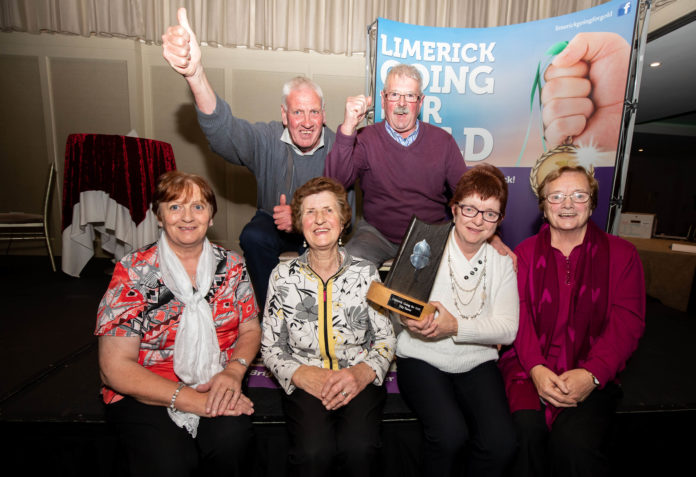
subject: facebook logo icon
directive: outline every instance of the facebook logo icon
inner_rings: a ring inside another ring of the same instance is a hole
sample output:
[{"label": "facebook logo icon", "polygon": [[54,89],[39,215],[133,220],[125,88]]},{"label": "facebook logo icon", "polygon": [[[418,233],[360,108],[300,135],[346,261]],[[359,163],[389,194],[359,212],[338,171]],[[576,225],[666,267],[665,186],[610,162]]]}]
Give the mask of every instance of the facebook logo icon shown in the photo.
[{"label": "facebook logo icon", "polygon": [[631,10],[631,2],[626,2],[621,6],[619,7],[618,12],[618,16],[620,16],[627,15]]}]

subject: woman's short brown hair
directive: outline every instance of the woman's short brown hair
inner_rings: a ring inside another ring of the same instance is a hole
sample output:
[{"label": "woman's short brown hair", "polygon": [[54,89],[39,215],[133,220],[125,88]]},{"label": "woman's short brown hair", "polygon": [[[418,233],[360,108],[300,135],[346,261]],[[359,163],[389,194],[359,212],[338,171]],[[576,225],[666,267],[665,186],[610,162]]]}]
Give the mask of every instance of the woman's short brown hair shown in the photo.
[{"label": "woman's short brown hair", "polygon": [[333,179],[326,177],[315,177],[307,182],[295,191],[292,201],[291,207],[293,227],[298,232],[302,233],[302,203],[306,197],[326,191],[333,193],[336,199],[338,209],[337,211],[344,230],[349,226],[351,219],[352,213],[350,204],[348,203],[347,194],[343,186]]},{"label": "woman's short brown hair", "polygon": [[152,200],[152,210],[161,220],[160,211],[160,204],[182,198],[187,201],[193,192],[193,186],[197,186],[200,189],[203,200],[212,208],[211,219],[215,215],[217,208],[216,199],[213,190],[205,179],[198,175],[175,170],[164,173],[159,177]]},{"label": "woman's short brown hair", "polygon": [[546,195],[544,194],[544,190],[547,184],[559,178],[564,172],[575,172],[580,173],[586,176],[590,187],[591,203],[591,211],[594,211],[598,203],[598,191],[599,187],[598,182],[595,178],[593,173],[588,172],[583,166],[563,166],[549,172],[544,178],[538,186],[536,193],[538,200],[539,209],[543,212],[545,203]]},{"label": "woman's short brown hair", "polygon": [[501,171],[496,167],[487,163],[483,163],[468,169],[462,176],[458,182],[452,198],[450,201],[450,208],[457,204],[464,198],[475,194],[479,195],[482,200],[486,200],[490,198],[498,199],[500,203],[500,209],[501,219],[505,214],[506,205],[508,196],[508,189],[505,177]]}]

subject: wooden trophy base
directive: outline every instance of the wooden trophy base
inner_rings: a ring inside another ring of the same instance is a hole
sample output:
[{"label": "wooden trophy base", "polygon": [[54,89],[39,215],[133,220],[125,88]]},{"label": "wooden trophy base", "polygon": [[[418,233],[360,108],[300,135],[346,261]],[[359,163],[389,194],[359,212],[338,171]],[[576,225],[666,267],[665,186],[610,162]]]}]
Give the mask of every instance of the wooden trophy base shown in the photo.
[{"label": "wooden trophy base", "polygon": [[367,294],[367,299],[378,305],[400,314],[411,319],[420,320],[429,314],[433,313],[437,310],[434,306],[405,294],[395,291],[378,282],[372,282]]}]

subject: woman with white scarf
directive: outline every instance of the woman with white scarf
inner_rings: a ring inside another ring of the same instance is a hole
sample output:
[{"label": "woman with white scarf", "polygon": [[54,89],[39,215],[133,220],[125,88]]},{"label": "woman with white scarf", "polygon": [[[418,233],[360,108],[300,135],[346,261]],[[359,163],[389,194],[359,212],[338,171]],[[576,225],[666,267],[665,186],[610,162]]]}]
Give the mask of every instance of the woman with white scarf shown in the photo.
[{"label": "woman with white scarf", "polygon": [[99,361],[107,420],[116,426],[130,475],[190,475],[202,469],[206,474],[242,475],[250,462],[248,455],[254,437],[250,417],[254,405],[242,391],[242,382],[248,366],[259,350],[260,334],[257,306],[244,262],[237,254],[210,243],[205,236],[217,208],[213,191],[201,177],[172,170],[159,178],[151,207],[157,216],[163,232],[158,241],[123,258],[116,266],[111,283],[99,306],[96,334],[99,338]]}]

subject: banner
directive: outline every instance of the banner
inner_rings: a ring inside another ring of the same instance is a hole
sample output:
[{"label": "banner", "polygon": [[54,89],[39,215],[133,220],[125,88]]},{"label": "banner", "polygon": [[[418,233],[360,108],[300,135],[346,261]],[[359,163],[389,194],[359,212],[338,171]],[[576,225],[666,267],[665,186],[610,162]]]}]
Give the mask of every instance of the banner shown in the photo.
[{"label": "banner", "polygon": [[[421,119],[452,133],[469,167],[484,161],[499,167],[505,174],[510,188],[505,220],[501,227],[502,238],[511,247],[537,232],[543,220],[530,184],[530,172],[534,169],[535,174],[567,160],[557,154],[566,145],[573,148],[572,162],[594,167],[600,186],[598,205],[591,218],[602,228],[606,228],[620,133],[635,24],[639,5],[637,1],[610,1],[600,6],[563,16],[521,24],[489,28],[442,28],[411,25],[378,18],[375,77],[376,92],[382,91],[388,68],[400,63],[412,64],[418,68],[424,79]],[[375,122],[384,118],[379,98],[375,99]]]}]

